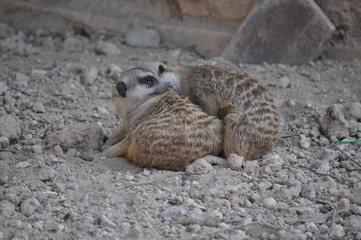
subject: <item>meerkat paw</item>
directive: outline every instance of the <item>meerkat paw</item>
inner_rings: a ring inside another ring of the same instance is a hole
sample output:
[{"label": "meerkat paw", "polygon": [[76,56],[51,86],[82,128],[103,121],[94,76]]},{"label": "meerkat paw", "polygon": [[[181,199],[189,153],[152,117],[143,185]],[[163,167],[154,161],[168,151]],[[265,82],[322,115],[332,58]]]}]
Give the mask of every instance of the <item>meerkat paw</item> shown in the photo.
[{"label": "meerkat paw", "polygon": [[111,147],[113,145],[108,144],[104,143],[106,144],[103,144],[100,148],[101,151],[104,151]]}]

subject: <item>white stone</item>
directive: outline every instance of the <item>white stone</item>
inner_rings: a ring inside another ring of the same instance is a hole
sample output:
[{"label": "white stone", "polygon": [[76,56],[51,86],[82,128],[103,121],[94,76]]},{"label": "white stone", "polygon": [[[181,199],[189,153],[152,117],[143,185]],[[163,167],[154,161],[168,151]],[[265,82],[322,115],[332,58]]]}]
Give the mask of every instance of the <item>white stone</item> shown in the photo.
[{"label": "white stone", "polygon": [[31,71],[31,75],[29,75],[33,78],[44,78],[47,72],[44,70],[38,69],[34,69]]},{"label": "white stone", "polygon": [[238,155],[234,154],[230,154],[227,160],[229,167],[233,170],[243,170],[243,165],[244,161],[243,157],[239,157]]},{"label": "white stone", "polygon": [[160,215],[160,216],[164,218],[168,218],[173,220],[185,215],[186,215],[186,210],[182,207],[176,206],[172,206],[163,211]]},{"label": "white stone", "polygon": [[28,167],[32,164],[29,163],[31,162],[27,160],[28,161],[23,161],[16,164],[15,167],[17,169],[23,169]]},{"label": "white stone", "polygon": [[4,148],[8,147],[10,144],[9,139],[7,137],[1,136],[0,139],[0,146]]},{"label": "white stone", "polygon": [[278,207],[278,203],[276,201],[273,197],[267,197],[269,198],[265,198],[263,201],[263,206],[267,208],[274,209],[276,209]]},{"label": "white stone", "polygon": [[97,54],[104,55],[116,55],[120,54],[120,51],[118,47],[112,43],[109,42],[99,41],[96,46],[95,51]]},{"label": "white stone", "polygon": [[338,224],[337,224],[331,229],[330,236],[332,238],[341,238],[345,236],[345,232],[343,226]]},{"label": "white stone", "polygon": [[292,99],[291,99],[287,101],[287,105],[290,107],[294,107],[296,104],[296,102]]},{"label": "white stone", "polygon": [[280,86],[284,88],[287,88],[290,84],[290,79],[286,76],[281,77],[278,81]]},{"label": "white stone", "polygon": [[299,136],[301,137],[300,142],[300,147],[303,149],[309,149],[311,145],[311,139],[306,137],[303,135]]},{"label": "white stone", "polygon": [[39,102],[38,102],[34,103],[34,104],[32,108],[33,112],[38,113],[45,113],[46,111],[45,107],[44,107],[43,103]]},{"label": "white stone", "polygon": [[32,149],[35,154],[42,154],[43,150],[42,152],[42,146],[40,145],[34,145],[33,144]]},{"label": "white stone", "polygon": [[185,173],[189,175],[201,175],[209,173],[213,169],[212,165],[205,160],[201,158],[202,159],[199,159],[194,162],[186,168]]}]

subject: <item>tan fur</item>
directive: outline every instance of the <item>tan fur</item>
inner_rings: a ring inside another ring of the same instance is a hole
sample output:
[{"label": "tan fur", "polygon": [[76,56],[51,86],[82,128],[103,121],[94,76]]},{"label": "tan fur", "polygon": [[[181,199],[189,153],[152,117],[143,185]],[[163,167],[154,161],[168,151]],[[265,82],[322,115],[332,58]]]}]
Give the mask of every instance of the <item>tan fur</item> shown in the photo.
[{"label": "tan fur", "polygon": [[189,97],[190,101],[199,106],[208,114],[219,117],[224,123],[224,153],[227,158],[232,152],[248,160],[257,159],[271,150],[276,140],[279,129],[279,114],[272,97],[264,86],[256,80],[246,75],[213,66],[206,65],[204,66],[178,66],[167,69],[161,74],[160,82],[163,84],[171,84],[175,90]]},{"label": "tan fur", "polygon": [[[140,88],[138,81],[139,75],[148,70],[131,69],[127,71],[121,79],[125,82],[126,86],[133,86],[129,90],[129,94],[124,97],[115,92],[115,97],[119,112],[122,116],[124,122],[114,133],[108,140],[103,149],[102,155],[110,157],[123,156],[135,163],[141,166],[172,170],[183,170],[194,161],[207,155],[218,155],[222,148],[223,130],[222,121],[212,116],[205,114],[200,108],[181,96],[170,90],[164,93],[159,94],[159,83],[144,91],[135,90],[132,88]],[[153,87],[155,92],[150,92]],[[162,87],[162,92],[166,89]]]}]

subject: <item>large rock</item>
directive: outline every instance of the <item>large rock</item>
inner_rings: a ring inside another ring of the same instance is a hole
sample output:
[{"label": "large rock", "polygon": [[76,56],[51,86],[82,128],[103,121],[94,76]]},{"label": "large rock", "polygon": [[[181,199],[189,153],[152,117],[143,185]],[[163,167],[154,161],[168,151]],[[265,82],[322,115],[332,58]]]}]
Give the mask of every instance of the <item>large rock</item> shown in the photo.
[{"label": "large rock", "polygon": [[196,1],[192,0],[178,0],[180,10],[183,17],[186,17],[202,19],[212,18],[219,21],[229,23],[233,23],[239,25],[246,17],[249,12],[255,4],[257,0],[241,0],[243,1],[235,0],[200,0]]},{"label": "large rock", "polygon": [[222,53],[223,57],[235,62],[250,63],[260,63],[264,62],[273,63],[300,64],[304,63],[319,57],[323,49],[323,44],[330,39],[335,28],[319,7],[315,4],[313,0],[274,0],[272,1],[264,1],[260,4],[250,13],[234,35],[229,45]]},{"label": "large rock", "polygon": [[211,24],[195,23],[181,22],[183,23],[175,22],[171,22],[157,26],[161,33],[162,40],[166,42],[171,42],[175,44],[184,48],[188,48],[194,50],[199,54],[207,58],[215,57],[220,55],[232,37],[233,33],[233,28],[227,27],[212,26]]},{"label": "large rock", "polygon": [[337,30],[332,46],[327,51],[326,56],[337,59],[344,59],[351,60],[354,58],[361,58],[361,35],[359,34],[361,31],[361,0],[314,0],[321,8],[332,22],[335,26]]}]

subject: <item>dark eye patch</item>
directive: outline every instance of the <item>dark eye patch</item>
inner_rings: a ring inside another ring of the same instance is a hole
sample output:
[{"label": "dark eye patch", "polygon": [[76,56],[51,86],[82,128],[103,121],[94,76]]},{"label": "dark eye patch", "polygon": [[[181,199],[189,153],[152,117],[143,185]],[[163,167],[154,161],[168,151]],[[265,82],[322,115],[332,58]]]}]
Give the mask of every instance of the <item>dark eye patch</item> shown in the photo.
[{"label": "dark eye patch", "polygon": [[145,84],[149,86],[147,87],[151,87],[154,86],[157,81],[157,79],[155,77],[151,76],[146,76],[141,78],[140,77],[139,81],[141,84]]}]

